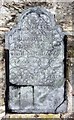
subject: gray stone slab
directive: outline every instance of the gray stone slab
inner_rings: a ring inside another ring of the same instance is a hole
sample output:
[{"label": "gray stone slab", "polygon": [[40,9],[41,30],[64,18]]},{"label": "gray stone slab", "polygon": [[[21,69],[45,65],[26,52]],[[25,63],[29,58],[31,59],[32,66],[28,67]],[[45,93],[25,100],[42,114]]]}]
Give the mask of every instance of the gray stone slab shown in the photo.
[{"label": "gray stone slab", "polygon": [[[29,10],[29,13],[26,13],[22,15],[21,19],[16,27],[11,30],[9,34],[6,35],[6,38],[9,49],[9,60],[10,80],[11,83],[19,85],[50,85],[56,80],[55,77],[56,76],[57,80],[59,81],[61,78],[62,82],[64,78],[63,72],[64,72],[63,58],[64,60],[64,51],[63,36],[64,36],[61,30],[60,27],[55,25],[55,21],[53,15],[49,12],[42,8],[36,7],[38,8],[33,8]],[[60,73],[58,70],[60,66],[63,66],[61,70],[60,68]],[[48,72],[48,75],[46,75],[47,73],[45,72]],[[57,71],[59,72],[54,72]],[[61,31],[61,33],[59,32]],[[54,75],[52,74],[56,74]],[[6,46],[7,48],[7,45]],[[60,78],[59,77],[60,75]]]},{"label": "gray stone slab", "polygon": [[[42,112],[55,113],[56,108],[63,102],[64,98],[64,87],[62,86],[59,88],[53,89],[52,87],[52,89],[48,86],[42,86],[44,87],[36,86],[34,90],[34,94],[35,100],[34,98],[35,102],[35,106],[37,110],[37,111]],[[66,111],[66,109],[65,110],[64,107],[66,108],[66,105],[65,106],[64,104],[62,109],[63,109],[62,112],[63,110]],[[60,111],[61,111],[59,107],[58,113]]]},{"label": "gray stone slab", "polygon": [[19,95],[20,89],[18,87],[18,89],[11,86],[9,88],[9,98],[8,105],[9,109],[13,110],[11,111],[16,111],[20,109],[19,102]]},{"label": "gray stone slab", "polygon": [[[25,113],[23,112],[32,113],[55,113],[55,109],[56,111],[57,112],[65,112],[66,110],[67,102],[63,104],[62,101],[63,103],[64,97],[64,88],[62,85],[60,88],[56,88],[54,89],[53,87],[45,86],[39,87],[41,86],[35,86],[34,89],[34,94],[33,91],[32,87],[22,87],[17,89],[13,87],[9,87],[9,109],[11,109],[13,113],[14,112],[18,112]],[[59,106],[60,105],[62,106]]]},{"label": "gray stone slab", "polygon": [[33,92],[32,87],[22,87],[17,89],[17,88],[10,86],[9,89],[9,104],[8,102],[9,106],[9,109],[11,109],[13,113],[14,112],[20,112],[24,110],[26,112],[28,112],[27,109],[32,108],[33,104]]},{"label": "gray stone slab", "polygon": [[33,106],[33,91],[32,87],[21,87],[20,101],[20,110],[25,110],[25,111]]},{"label": "gray stone slab", "polygon": [[[58,112],[58,113],[62,111],[66,112],[66,104],[63,104],[64,98],[64,61],[63,63],[64,57],[64,43],[63,41],[64,35],[61,28],[57,25],[56,25],[54,17],[47,9],[39,7],[33,7],[23,12],[16,27],[12,28],[12,30],[6,34],[5,39],[5,48],[10,50],[9,51],[9,82],[11,83],[9,87],[9,107],[12,111],[17,112],[36,113],[45,113],[49,112],[53,113]],[[17,86],[15,87],[11,87],[13,86]]]}]

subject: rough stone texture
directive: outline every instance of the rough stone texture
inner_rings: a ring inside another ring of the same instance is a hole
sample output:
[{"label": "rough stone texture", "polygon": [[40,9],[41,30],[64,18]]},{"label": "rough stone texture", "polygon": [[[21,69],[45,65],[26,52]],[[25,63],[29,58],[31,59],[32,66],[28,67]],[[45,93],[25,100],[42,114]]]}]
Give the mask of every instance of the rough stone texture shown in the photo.
[{"label": "rough stone texture", "polygon": [[72,60],[72,91],[73,95],[72,100],[72,110],[74,113],[74,57]]},{"label": "rough stone texture", "polygon": [[9,91],[9,109],[13,111],[14,112],[22,112],[20,111],[24,112],[22,111],[27,112],[27,109],[31,108],[33,104],[33,92],[32,87],[23,87],[16,89],[18,88],[12,87],[10,85],[9,89],[10,93]]},{"label": "rough stone texture", "polygon": [[4,26],[8,20],[9,20],[13,17],[10,16],[10,10],[9,9],[5,7],[1,7],[0,10],[0,16],[1,14],[0,22],[0,26]]},{"label": "rough stone texture", "polygon": [[57,108],[58,114],[60,112],[62,112],[62,113],[66,111],[67,105],[68,104],[64,104],[63,106],[63,109],[62,110],[60,109],[58,110],[59,107],[57,107],[61,104],[63,104],[64,98],[64,88],[62,85],[60,88],[52,89],[54,88],[50,89],[52,88],[48,86],[41,86],[43,87],[37,86],[36,85],[34,92],[35,90],[35,97],[34,95],[35,99],[35,104],[39,112],[48,112],[48,110],[51,114],[51,112],[54,113],[55,113]]},{"label": "rough stone texture", "polygon": [[[25,0],[21,1],[15,0],[16,1],[12,0],[4,0],[4,1],[5,2],[1,3],[2,1],[0,1],[0,7],[2,7],[1,9],[5,9],[6,11],[6,8],[8,8],[10,12],[9,15],[6,16],[6,12],[3,14],[1,10],[0,11],[0,22],[1,20],[0,25],[1,25],[0,30],[0,49],[2,46],[4,50],[4,35],[6,31],[6,28],[11,28],[17,23],[17,19],[23,9],[25,8],[25,9],[32,6],[44,6],[51,10],[52,13],[55,14],[57,24],[61,25],[61,26],[63,29],[63,31],[66,31],[70,38],[69,41],[69,45],[71,40],[72,45],[69,48],[68,46],[69,50],[68,48],[69,56],[67,57],[74,57],[74,55],[73,46],[72,48],[74,38],[73,35],[74,34],[72,30],[73,30],[73,25],[74,23],[72,18],[73,16],[73,12],[74,4],[70,2],[70,3],[66,1],[66,3],[64,2],[59,2],[58,0],[58,3],[53,3],[53,1],[49,1],[49,0],[46,2],[43,0],[42,1],[38,0],[36,4],[35,0],[34,1],[30,0]],[[0,77],[0,109],[1,107],[0,112],[0,117],[4,116],[5,115],[4,110],[5,101],[4,103],[5,89],[5,68],[3,56],[3,50],[1,50],[0,59],[1,59],[0,62],[0,66],[3,66],[0,69],[1,72]],[[7,22],[8,17],[9,19]],[[56,4],[56,8],[55,6]],[[10,15],[11,17],[9,17]],[[12,19],[10,18],[12,17]],[[57,9],[54,9],[55,8]]]},{"label": "rough stone texture", "polygon": [[[64,35],[60,27],[56,25],[54,18],[54,17],[48,9],[37,7],[33,7],[23,12],[23,13],[16,27],[6,34],[5,41],[5,48],[10,50],[9,51],[9,82],[14,86],[18,86],[27,85],[27,86],[26,90],[24,86],[24,88],[16,89],[9,89],[9,101],[8,103],[12,112],[34,112],[38,113],[39,112],[43,112],[45,113],[50,112],[55,113],[58,106],[60,106],[64,100],[64,61],[63,63],[64,57],[64,43],[63,41]],[[33,87],[30,94],[30,91],[27,96],[26,95],[29,88],[28,86],[32,86]],[[40,96],[44,97],[43,98],[43,102],[41,105],[40,100],[41,100]],[[28,102],[32,101],[30,106]],[[62,111],[66,112],[66,108]],[[20,92],[20,96],[19,94],[18,92]],[[27,98],[25,97],[28,97],[28,101]],[[57,111],[60,112],[60,110]],[[13,98],[12,96],[13,93]],[[16,93],[16,98],[15,96]],[[23,98],[24,95],[24,100]]]},{"label": "rough stone texture", "polygon": [[[62,85],[59,89],[55,89],[54,91],[53,87],[51,90],[51,87],[47,86],[35,86],[34,89],[34,94],[33,96],[33,91],[32,87],[22,87],[17,89],[14,87],[9,87],[10,92],[8,93],[10,93],[9,96],[10,100],[9,98],[9,109],[13,111],[14,112],[20,113],[19,112],[25,113],[23,112],[27,113],[25,112],[30,113],[49,113],[47,112],[52,113],[50,112],[55,113],[55,112],[60,113],[58,112],[62,113],[65,112],[67,108],[67,103],[68,102],[64,101],[63,95],[64,97],[64,88]],[[33,101],[34,99],[34,103]]]},{"label": "rough stone texture", "polygon": [[16,28],[14,29],[6,35],[5,43],[6,47],[4,48],[9,49],[9,53],[10,67],[9,65],[10,71],[10,81],[12,84],[23,85],[53,85],[53,86],[59,82],[60,85],[60,83],[64,78],[64,73],[63,75],[64,67],[63,65],[64,53],[63,34],[59,26],[55,26],[55,22],[53,17],[54,16],[47,12],[46,11],[46,10],[38,8],[33,8],[33,9],[26,11],[26,13],[22,15],[21,20]]}]

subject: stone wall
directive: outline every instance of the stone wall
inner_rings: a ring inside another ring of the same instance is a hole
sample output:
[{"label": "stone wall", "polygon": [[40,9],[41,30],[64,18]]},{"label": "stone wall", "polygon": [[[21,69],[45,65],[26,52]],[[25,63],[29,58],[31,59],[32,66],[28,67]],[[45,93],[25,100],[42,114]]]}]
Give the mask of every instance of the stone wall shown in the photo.
[{"label": "stone wall", "polygon": [[[56,21],[57,25],[60,25],[65,33],[67,34],[68,38],[68,54],[67,58],[69,62],[67,63],[70,63],[70,67],[71,66],[73,61],[71,61],[71,57],[72,59],[74,56],[74,48],[73,44],[74,40],[72,39],[74,39],[73,26],[73,11],[74,3],[72,3],[66,2],[68,3],[60,2],[54,3],[53,1],[51,2],[48,0],[44,1],[46,0],[39,0],[41,1],[33,0],[4,0],[4,3],[0,2],[0,115],[1,117],[4,116],[5,113],[4,112],[5,107],[4,106],[5,102],[4,104],[5,92],[5,85],[6,87],[5,80],[5,67],[4,50],[5,36],[5,32],[10,31],[11,28],[12,30],[12,27],[16,25],[18,21],[18,18],[21,14],[23,10],[33,6],[43,6],[51,10],[52,14],[56,15],[55,16]],[[70,90],[71,89],[71,85],[68,86],[70,86]],[[70,84],[70,81],[68,81],[69,83]]]}]

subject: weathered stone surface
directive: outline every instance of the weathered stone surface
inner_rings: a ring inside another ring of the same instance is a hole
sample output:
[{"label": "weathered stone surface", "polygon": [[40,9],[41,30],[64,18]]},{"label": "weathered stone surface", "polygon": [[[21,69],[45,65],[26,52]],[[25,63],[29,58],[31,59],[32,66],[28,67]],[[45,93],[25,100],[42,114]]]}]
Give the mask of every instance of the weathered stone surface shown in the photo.
[{"label": "weathered stone surface", "polygon": [[[63,102],[64,98],[64,87],[62,86],[59,88],[57,88],[53,89],[53,88],[48,86],[44,86],[40,87],[41,86],[36,86],[34,90],[35,96],[34,94],[35,100],[35,105],[38,111],[41,112],[41,111],[44,112],[42,111],[46,112],[50,112],[54,113],[57,111],[55,111],[58,106]],[[64,111],[64,108],[63,109]]]},{"label": "weathered stone surface", "polygon": [[10,86],[9,89],[9,109],[15,112],[19,112],[24,110],[26,113],[26,110],[32,107],[33,103],[33,92],[32,87],[25,87],[17,88]]},{"label": "weathered stone surface", "polygon": [[10,20],[12,18],[11,15],[10,10],[7,8],[3,6],[1,7],[0,8],[0,26],[4,26],[8,20]]},{"label": "weathered stone surface", "polygon": [[67,112],[67,101],[65,101],[61,104],[60,105],[56,110],[56,113],[59,113],[57,112],[61,113],[65,113],[66,110]]},{"label": "weathered stone surface", "polygon": [[13,88],[15,87],[9,87],[9,109],[15,110],[13,109],[18,110],[19,108],[19,94],[20,90],[18,89]]},{"label": "weathered stone surface", "polygon": [[[71,35],[70,34],[69,30],[70,31],[69,27],[70,29],[70,26],[73,28],[73,20],[72,18],[73,8],[71,12],[72,5],[74,8],[73,1],[72,3],[66,2],[67,3],[63,2],[63,3],[58,1],[58,3],[56,3],[57,7],[56,8],[56,12],[55,10],[56,14],[56,18],[57,24],[61,25],[61,27],[65,30],[66,28],[67,34]],[[3,8],[6,4],[6,6],[11,12],[12,14],[12,12],[16,14],[16,15],[20,13],[16,12],[15,8],[14,10],[14,5],[19,8],[20,6],[20,4],[21,6],[21,10],[22,8],[22,6],[23,5],[26,10],[26,8],[25,4],[27,3],[24,1],[29,1],[28,2],[27,4],[30,5],[27,7],[32,6],[37,6],[35,5],[37,4],[32,2],[32,0],[27,0],[23,0],[24,2],[22,3],[24,4],[21,5],[21,1],[23,1],[21,0],[19,3],[19,0],[15,0],[16,1],[18,1],[17,3],[18,4],[13,4],[15,3],[11,1],[14,1],[14,0],[1,0],[0,2],[0,6],[1,6],[1,2],[4,1],[4,5]],[[1,81],[0,85],[1,83],[0,88],[0,106],[6,104],[2,101],[4,101],[5,97],[2,96],[5,94],[5,88],[6,90],[5,85],[5,80],[2,75],[1,75],[0,79],[1,77]],[[43,3],[41,3],[39,2],[44,0],[38,0],[40,1],[36,1],[40,3],[37,5],[42,6],[48,7],[47,6],[47,4],[49,9],[52,8],[52,12],[53,12],[53,8],[52,4],[53,5],[52,1],[48,0],[48,1],[50,4],[49,4],[45,2],[43,6]],[[2,13],[3,18],[1,18],[1,13],[0,16],[0,23],[2,26],[2,22],[4,26],[7,27],[8,27],[5,23],[7,22],[4,22],[8,20],[6,20],[7,16],[9,18],[9,15],[6,16],[6,13],[4,13],[5,14],[5,18]],[[5,71],[3,67],[3,71],[1,69],[0,73],[3,73],[4,72],[5,74]],[[5,33],[4,32],[0,32],[0,36],[3,36],[1,35]],[[16,115],[15,115],[13,116],[12,114],[13,118],[14,118],[14,116],[16,117]],[[4,92],[1,90],[2,88],[4,91]],[[9,19],[9,24],[10,24],[10,20]],[[74,35],[72,34],[71,34],[72,36]],[[3,39],[0,40],[3,41]],[[10,7],[8,6],[11,5]],[[15,23],[16,25],[16,20]],[[11,27],[13,26],[12,24]],[[49,5],[51,4],[51,6]],[[3,10],[2,12],[3,14]],[[72,25],[71,23],[72,21]],[[73,30],[72,28],[72,32]],[[1,109],[0,111],[1,113]],[[30,1],[30,4],[29,2]],[[55,8],[55,5],[54,6]],[[72,42],[72,39],[71,40]],[[5,113],[4,114],[5,116]],[[47,115],[48,117],[48,114]],[[51,115],[50,116],[51,118]],[[34,1],[35,2],[35,0]]]},{"label": "weathered stone surface", "polygon": [[[41,8],[41,9],[37,7],[38,8],[29,9],[26,13],[22,15],[21,19],[17,27],[10,32],[6,37],[6,48],[9,48],[10,62],[10,82],[14,84],[21,85],[51,85],[56,80],[63,80],[64,76],[63,73],[64,65],[63,67],[64,52],[64,48],[63,39],[62,41],[63,34],[60,35],[60,28],[55,26],[55,22],[52,14],[51,14],[44,9]],[[60,75],[59,72],[59,67],[60,69]]]},{"label": "weathered stone surface", "polygon": [[35,86],[34,89],[34,94],[33,91],[32,87],[22,87],[17,89],[13,87],[10,87],[9,91],[10,90],[9,94],[10,92],[9,99],[9,109],[13,110],[15,112],[26,112],[39,113],[43,112],[46,113],[50,112],[55,113],[57,109],[57,112],[65,112],[66,110],[67,102],[64,102],[63,104],[64,98],[64,87],[62,86],[59,88],[55,88],[54,90],[52,86],[52,88],[48,86]]},{"label": "weathered stone surface", "polygon": [[[30,112],[34,113],[43,112],[45,113],[50,112],[55,113],[57,108],[64,100],[64,61],[63,63],[64,57],[64,46],[63,39],[64,35],[60,27],[56,25],[54,18],[54,17],[47,9],[38,7],[34,7],[29,9],[24,12],[23,13],[16,27],[12,29],[9,33],[6,34],[5,44],[5,48],[10,50],[9,51],[9,81],[12,85],[17,87],[16,89],[12,89],[12,87],[10,87],[9,95],[10,93],[9,107],[13,110],[11,111],[20,112]],[[13,98],[10,96],[13,95]],[[16,96],[15,98],[15,94],[16,92]],[[24,86],[26,85],[27,87]],[[31,87],[28,86],[33,86]],[[59,109],[58,112],[60,111]]]}]

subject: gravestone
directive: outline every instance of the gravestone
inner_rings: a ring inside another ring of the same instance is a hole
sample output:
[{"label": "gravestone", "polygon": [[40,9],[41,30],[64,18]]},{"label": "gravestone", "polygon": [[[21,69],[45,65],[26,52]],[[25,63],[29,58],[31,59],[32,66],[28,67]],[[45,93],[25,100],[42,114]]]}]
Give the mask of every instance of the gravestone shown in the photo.
[{"label": "gravestone", "polygon": [[5,40],[5,47],[9,52],[9,60],[8,58],[9,64],[9,76],[7,82],[8,86],[7,88],[8,94],[7,92],[8,98],[8,110],[12,112],[23,113],[45,113],[66,112],[67,105],[64,99],[64,86],[65,82],[64,73],[64,61],[63,63],[64,57],[64,43],[63,41],[64,35],[61,29],[55,22],[54,17],[48,9],[39,7],[33,7],[23,11],[23,12],[18,22],[18,23],[10,32],[6,33]]}]

